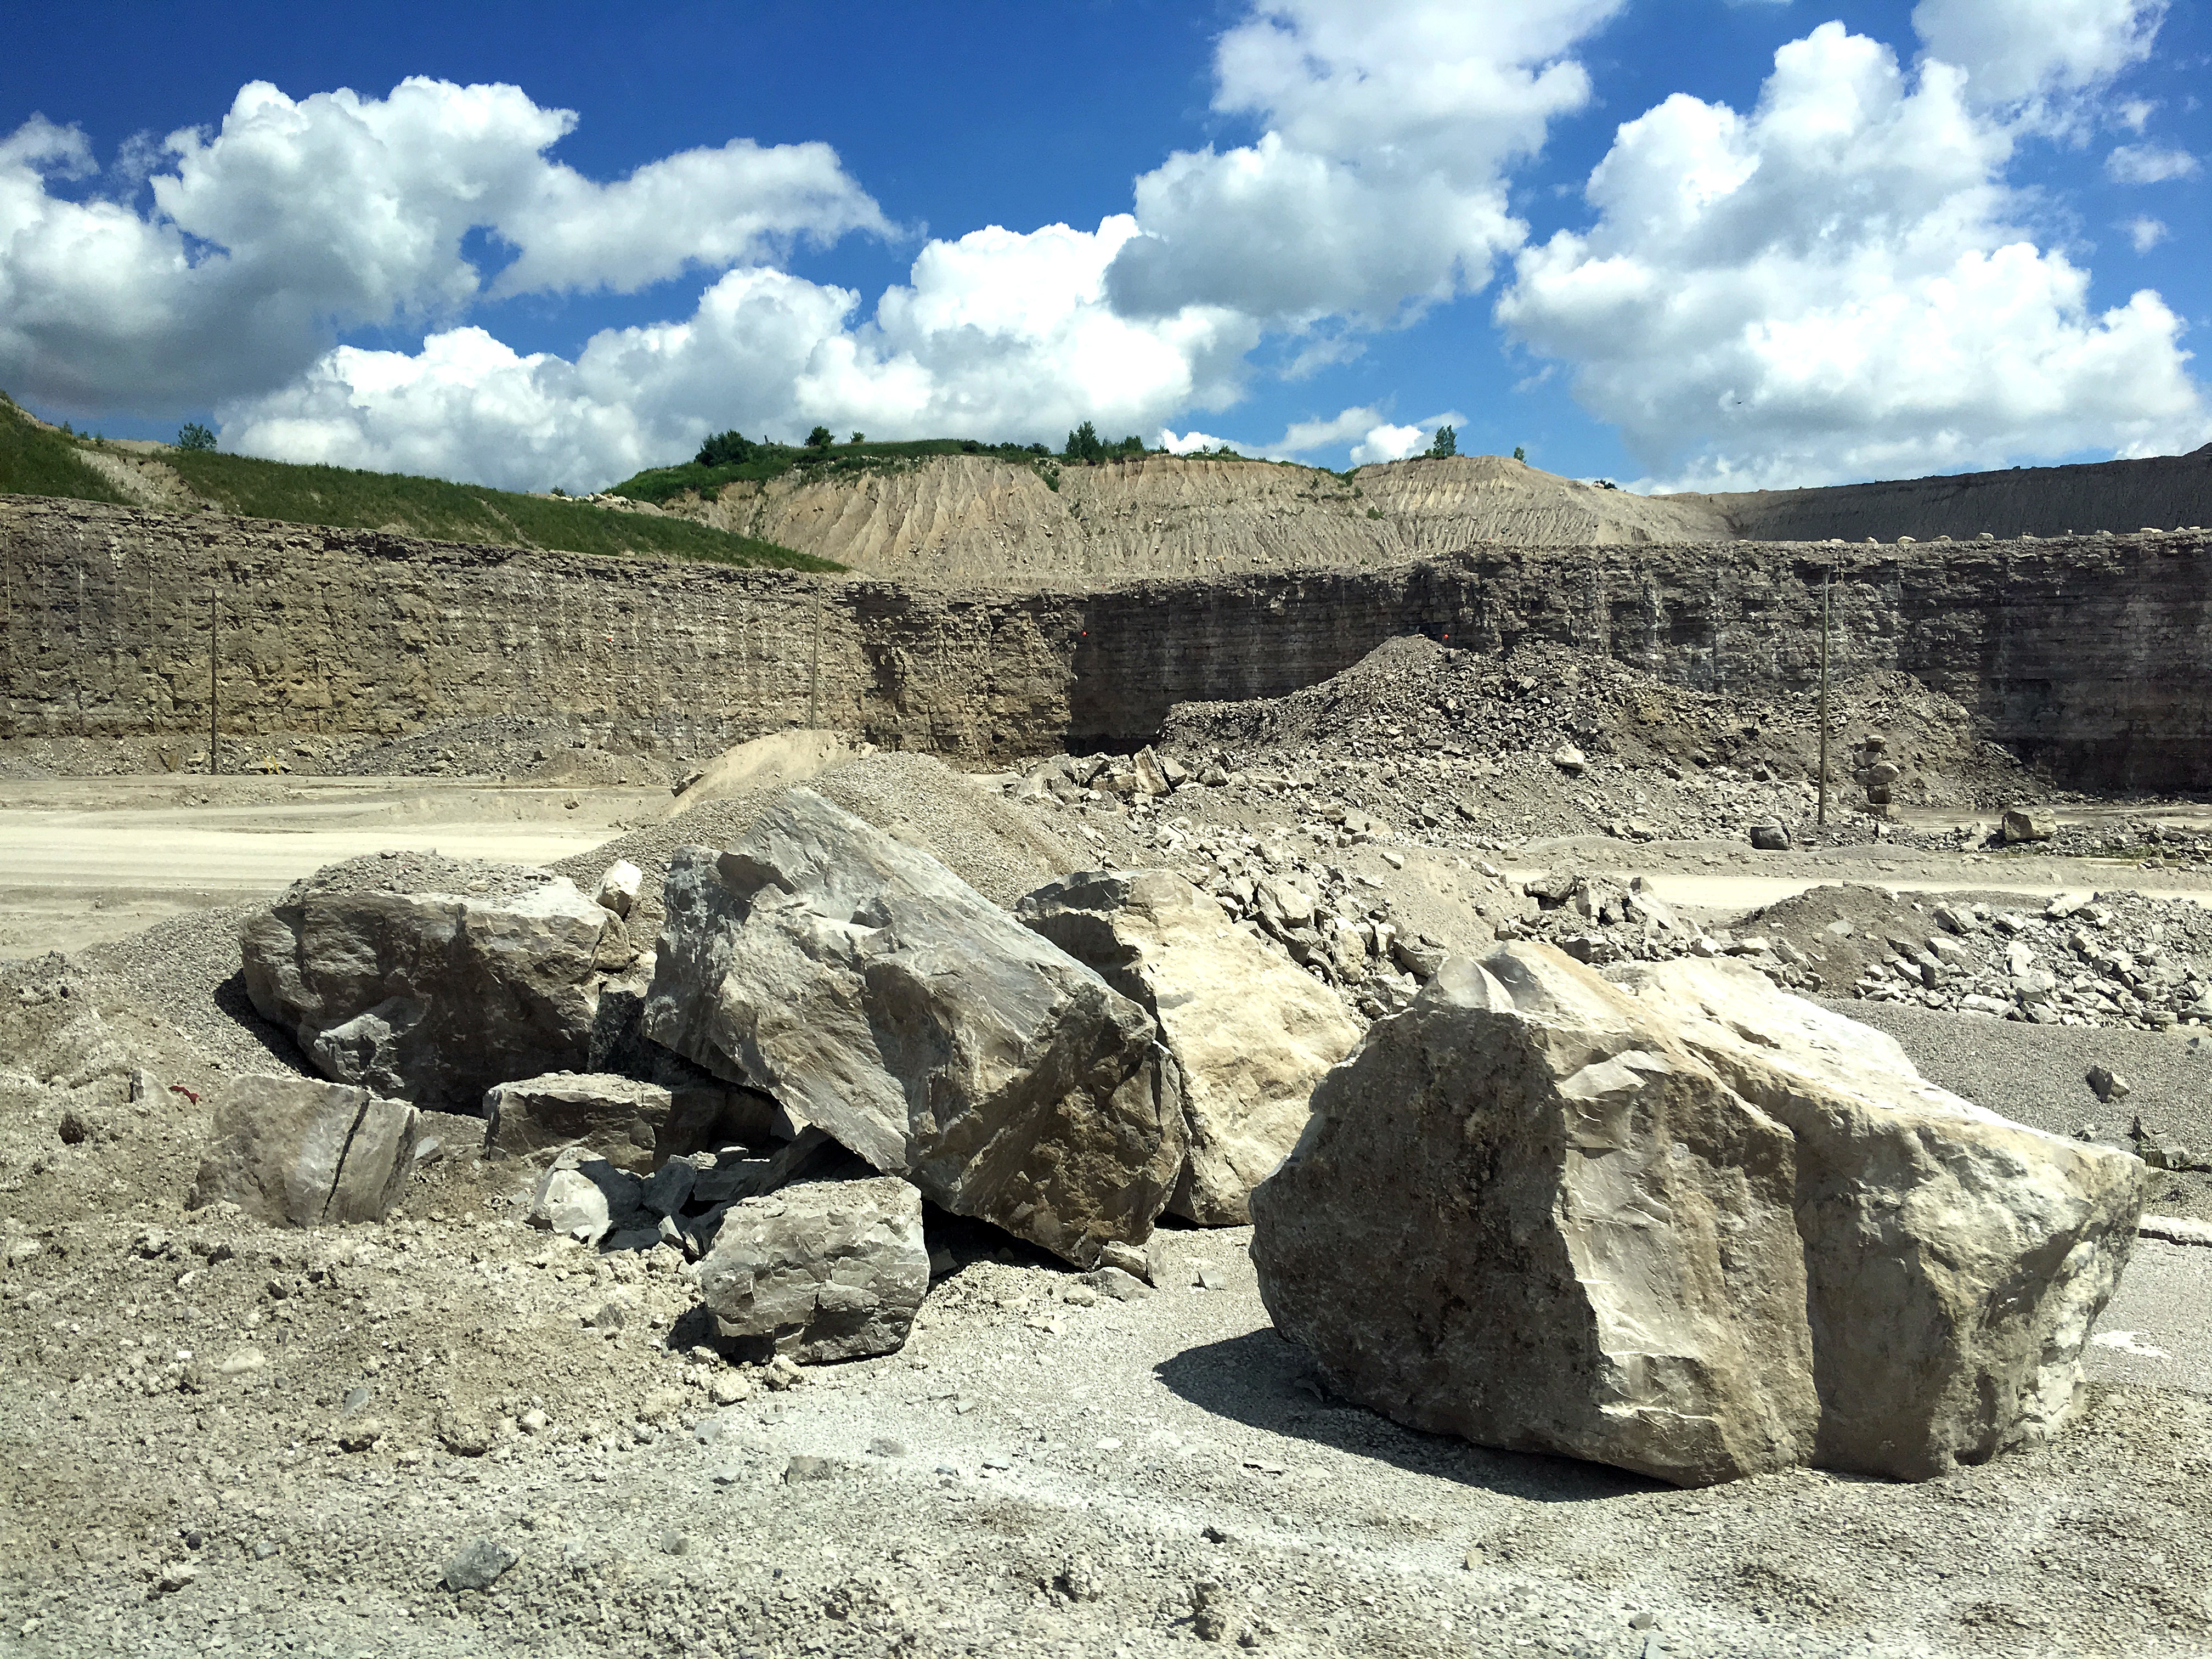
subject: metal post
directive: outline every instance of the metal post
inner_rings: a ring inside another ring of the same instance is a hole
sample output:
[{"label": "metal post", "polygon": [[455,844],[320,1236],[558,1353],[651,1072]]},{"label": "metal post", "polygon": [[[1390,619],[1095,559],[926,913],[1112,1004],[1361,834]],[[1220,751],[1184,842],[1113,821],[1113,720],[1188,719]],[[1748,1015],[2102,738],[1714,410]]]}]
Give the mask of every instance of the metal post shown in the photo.
[{"label": "metal post", "polygon": [[217,700],[218,696],[216,633],[218,606],[216,572],[211,562],[210,582],[210,717],[209,773],[211,777],[219,773],[218,725]]},{"label": "metal post", "polygon": [[1828,703],[1830,659],[1830,641],[1833,568],[1832,564],[1824,580],[1820,685],[1818,711],[1819,741],[1817,824],[1824,828],[1826,823],[1829,773],[1828,750],[1829,728]]}]

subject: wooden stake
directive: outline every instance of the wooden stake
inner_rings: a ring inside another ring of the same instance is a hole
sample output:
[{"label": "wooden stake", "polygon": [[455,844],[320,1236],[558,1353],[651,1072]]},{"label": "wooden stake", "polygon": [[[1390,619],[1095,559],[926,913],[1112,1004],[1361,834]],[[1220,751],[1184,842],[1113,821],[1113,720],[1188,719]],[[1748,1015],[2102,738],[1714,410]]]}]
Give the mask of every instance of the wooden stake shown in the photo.
[{"label": "wooden stake", "polygon": [[1828,702],[1830,661],[1830,638],[1833,568],[1831,565],[1824,580],[1820,686],[1818,710],[1819,741],[1817,823],[1824,828],[1826,823],[1829,776],[1828,747],[1829,730]]}]

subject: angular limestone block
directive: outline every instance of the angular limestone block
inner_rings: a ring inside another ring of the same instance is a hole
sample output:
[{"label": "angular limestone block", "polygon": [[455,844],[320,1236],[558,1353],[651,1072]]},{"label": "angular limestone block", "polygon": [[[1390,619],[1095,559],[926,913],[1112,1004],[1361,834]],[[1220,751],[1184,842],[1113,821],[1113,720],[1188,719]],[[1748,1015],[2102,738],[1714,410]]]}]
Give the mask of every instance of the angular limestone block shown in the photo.
[{"label": "angular limestone block", "polygon": [[1179,1068],[1190,1145],[1185,1171],[1168,1208],[1205,1226],[1249,1223],[1249,1194],[1294,1146],[1309,1115],[1313,1086],[1358,1043],[1363,1028],[1326,987],[1231,922],[1220,906],[1172,871],[1085,872],[1044,887],[1018,902],[1015,915],[1152,1014]]}]

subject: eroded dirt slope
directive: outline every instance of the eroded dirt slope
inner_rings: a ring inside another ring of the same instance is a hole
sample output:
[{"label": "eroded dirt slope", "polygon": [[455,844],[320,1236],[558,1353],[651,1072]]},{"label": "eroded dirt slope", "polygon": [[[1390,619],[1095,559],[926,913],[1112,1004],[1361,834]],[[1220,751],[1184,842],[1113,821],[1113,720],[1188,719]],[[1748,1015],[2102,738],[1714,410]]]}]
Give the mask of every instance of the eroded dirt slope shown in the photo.
[{"label": "eroded dirt slope", "polygon": [[1352,482],[1320,469],[1213,459],[1156,456],[1098,465],[1040,469],[986,457],[954,456],[846,481],[784,479],[726,485],[714,501],[680,496],[669,509],[876,574],[923,579],[1173,574],[1400,562],[1495,539],[1521,545],[1581,545],[1727,538],[1728,522],[1698,498],[1656,499],[1586,485],[1497,456],[1421,459],[1360,469]]}]

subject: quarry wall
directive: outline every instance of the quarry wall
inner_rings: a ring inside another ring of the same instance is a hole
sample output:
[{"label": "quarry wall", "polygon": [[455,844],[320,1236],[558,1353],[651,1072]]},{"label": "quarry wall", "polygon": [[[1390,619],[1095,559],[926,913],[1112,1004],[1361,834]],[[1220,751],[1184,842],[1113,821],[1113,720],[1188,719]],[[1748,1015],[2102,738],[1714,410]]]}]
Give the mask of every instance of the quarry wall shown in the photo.
[{"label": "quarry wall", "polygon": [[209,620],[213,593],[216,691],[226,733],[387,735],[499,714],[562,714],[611,744],[689,758],[790,725],[823,724],[978,763],[1146,738],[1176,701],[1273,696],[1328,678],[1389,637],[1412,631],[1486,652],[1540,638],[1601,650],[1681,683],[1721,690],[1806,689],[1817,678],[1821,580],[1834,570],[1833,672],[1905,669],[1979,712],[1994,738],[2083,787],[2179,790],[2212,786],[2212,538],[2191,533],[1849,548],[1744,543],[1468,551],[1400,566],[1053,586],[949,586],[424,542],[407,537],[0,496],[0,737],[204,738],[210,693]]},{"label": "quarry wall", "polygon": [[2212,444],[2185,455],[1946,476],[1803,489],[1656,499],[1663,502],[1698,501],[1725,517],[1736,536],[1766,540],[1893,539],[1899,536],[1974,538],[1985,532],[2000,538],[2084,533],[2102,530],[2127,534],[2148,526],[2165,528],[2212,523]]}]

